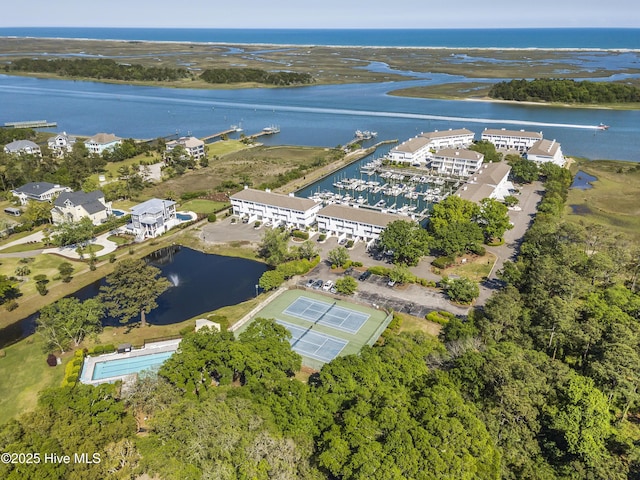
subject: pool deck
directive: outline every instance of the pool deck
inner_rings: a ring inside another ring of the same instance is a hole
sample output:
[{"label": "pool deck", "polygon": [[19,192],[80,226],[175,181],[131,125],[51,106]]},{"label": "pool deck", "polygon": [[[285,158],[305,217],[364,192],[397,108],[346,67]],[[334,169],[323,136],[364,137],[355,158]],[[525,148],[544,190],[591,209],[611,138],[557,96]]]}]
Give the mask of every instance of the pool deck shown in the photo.
[{"label": "pool deck", "polygon": [[97,363],[107,361],[138,357],[155,353],[159,353],[177,350],[181,339],[170,340],[157,342],[146,344],[142,349],[135,349],[130,352],[122,353],[117,352],[95,356],[87,356],[84,361],[82,372],[80,378],[80,382],[90,385],[96,385],[104,383],[112,383],[121,379],[125,383],[134,381],[137,376],[136,373],[94,380],[92,379],[95,367]]}]

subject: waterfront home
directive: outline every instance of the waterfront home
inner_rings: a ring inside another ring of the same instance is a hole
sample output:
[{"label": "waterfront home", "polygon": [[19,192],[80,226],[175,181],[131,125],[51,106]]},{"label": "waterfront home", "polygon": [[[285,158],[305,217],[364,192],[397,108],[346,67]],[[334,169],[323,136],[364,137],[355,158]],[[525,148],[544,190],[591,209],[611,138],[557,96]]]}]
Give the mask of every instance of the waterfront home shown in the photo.
[{"label": "waterfront home", "polygon": [[504,150],[515,150],[522,154],[532,147],[535,143],[543,138],[542,132],[529,132],[522,130],[516,131],[503,129],[488,129],[486,128],[481,135],[481,139],[493,143],[497,149]]},{"label": "waterfront home", "polygon": [[199,159],[205,156],[205,142],[197,138],[192,136],[190,137],[182,137],[176,140],[170,141],[166,143],[166,153],[171,152],[174,148],[178,146],[182,146],[185,150],[191,157],[195,159]]},{"label": "waterfront home", "polygon": [[75,137],[67,135],[65,131],[62,133],[48,139],[47,144],[50,150],[55,154],[62,156],[66,152],[71,152],[76,141]]},{"label": "waterfront home", "polygon": [[111,150],[118,146],[122,144],[122,139],[118,137],[113,134],[102,133],[98,133],[84,142],[86,147],[89,152],[100,155],[106,150]]},{"label": "waterfront home", "polygon": [[524,156],[527,159],[535,162],[540,165],[547,162],[551,162],[559,166],[563,167],[566,162],[561,149],[561,145],[555,140],[549,140],[543,139],[538,141],[528,150]]},{"label": "waterfront home", "polygon": [[435,169],[439,174],[461,176],[465,177],[470,175],[477,171],[483,165],[484,155],[478,152],[466,149],[459,149],[445,148],[434,153],[430,164],[431,168]]},{"label": "waterfront home", "polygon": [[46,201],[50,202],[63,192],[72,192],[71,188],[57,184],[53,184],[48,182],[31,182],[11,191],[14,196],[18,197],[22,205],[26,205],[29,200],[39,201],[42,202]]},{"label": "waterfront home", "polygon": [[304,229],[315,223],[316,215],[323,205],[307,198],[298,198],[292,194],[286,195],[252,189],[246,188],[234,194],[230,198],[234,214],[245,219],[249,222],[259,221],[272,223],[274,227],[281,225],[288,227]]},{"label": "waterfront home", "polygon": [[399,219],[399,217],[393,214],[383,213],[363,208],[356,208],[342,205],[332,204],[321,209],[317,215],[317,227],[319,232],[331,236],[335,236],[340,239],[344,238],[356,241],[364,241],[369,243],[377,239],[388,224]]},{"label": "waterfront home", "polygon": [[4,152],[8,154],[27,155],[32,155],[41,156],[41,149],[37,144],[32,141],[28,140],[16,140],[5,145]]},{"label": "waterfront home", "polygon": [[86,217],[90,218],[94,225],[98,225],[106,221],[108,217],[112,214],[111,202],[106,202],[105,197],[102,191],[97,190],[89,193],[81,192],[62,192],[54,201],[54,207],[51,212],[53,224],[58,224],[66,222],[76,222]]},{"label": "waterfront home", "polygon": [[441,131],[437,130],[430,132],[420,134],[420,136],[429,139],[429,150],[438,150],[446,148],[464,148],[469,146],[473,142],[475,133],[467,129],[464,128],[460,129],[450,129]]},{"label": "waterfront home", "polygon": [[512,183],[508,179],[511,168],[507,163],[503,162],[489,163],[483,164],[481,168],[468,179],[467,183],[463,185],[456,191],[455,195],[465,199],[479,204],[483,199],[488,198],[499,200],[503,200],[506,196],[510,195],[510,190],[514,188]]},{"label": "waterfront home", "polygon": [[131,208],[131,224],[127,226],[134,234],[138,240],[142,240],[146,238],[153,238],[166,232],[181,222],[177,219],[175,206],[176,202],[168,200],[153,198]]}]

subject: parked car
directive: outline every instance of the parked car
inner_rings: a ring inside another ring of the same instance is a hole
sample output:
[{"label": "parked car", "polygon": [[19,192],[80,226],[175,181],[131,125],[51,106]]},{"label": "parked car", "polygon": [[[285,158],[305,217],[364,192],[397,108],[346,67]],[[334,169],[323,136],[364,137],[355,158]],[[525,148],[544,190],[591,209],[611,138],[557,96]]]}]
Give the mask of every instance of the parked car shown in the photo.
[{"label": "parked car", "polygon": [[327,280],[324,284],[322,288],[323,290],[328,291],[334,286],[334,284],[331,280]]},{"label": "parked car", "polygon": [[371,272],[367,270],[360,275],[358,279],[361,281],[365,281],[371,276]]},{"label": "parked car", "polygon": [[315,280],[314,279],[310,279],[306,282],[305,286],[308,288],[312,288],[315,282]]},{"label": "parked car", "polygon": [[387,283],[388,286],[390,287],[394,287],[396,283],[397,282],[393,280],[389,280]]},{"label": "parked car", "polygon": [[347,243],[347,239],[345,238],[343,238],[338,241],[339,246],[340,245],[345,245]]},{"label": "parked car", "polygon": [[312,287],[315,289],[320,289],[323,285],[324,284],[323,280],[319,279],[317,280],[316,280]]},{"label": "parked car", "polygon": [[334,287],[336,286],[332,287],[329,291],[331,292],[329,293],[335,294],[337,293],[337,289]]}]

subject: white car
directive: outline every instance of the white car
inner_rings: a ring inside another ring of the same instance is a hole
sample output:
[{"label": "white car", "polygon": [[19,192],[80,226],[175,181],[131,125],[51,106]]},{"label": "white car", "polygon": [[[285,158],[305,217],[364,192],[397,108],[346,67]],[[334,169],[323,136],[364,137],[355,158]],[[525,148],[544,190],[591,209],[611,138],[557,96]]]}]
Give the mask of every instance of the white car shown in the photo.
[{"label": "white car", "polygon": [[323,290],[328,291],[334,286],[334,283],[330,280],[329,280],[325,282],[322,288]]}]

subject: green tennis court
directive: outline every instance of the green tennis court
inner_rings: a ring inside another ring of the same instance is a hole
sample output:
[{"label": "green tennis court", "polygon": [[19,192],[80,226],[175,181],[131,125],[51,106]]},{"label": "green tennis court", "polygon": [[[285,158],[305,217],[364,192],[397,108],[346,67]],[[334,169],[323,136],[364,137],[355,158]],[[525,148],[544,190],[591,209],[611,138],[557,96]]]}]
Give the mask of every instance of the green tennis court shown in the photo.
[{"label": "green tennis court", "polygon": [[[350,302],[346,299],[304,290],[293,289],[283,292],[252,317],[272,319],[287,328],[292,335],[290,341],[293,350],[301,355],[304,365],[318,370],[335,357],[358,353],[364,345],[373,345],[392,318],[386,312]],[[238,333],[246,328],[246,323]]]}]

